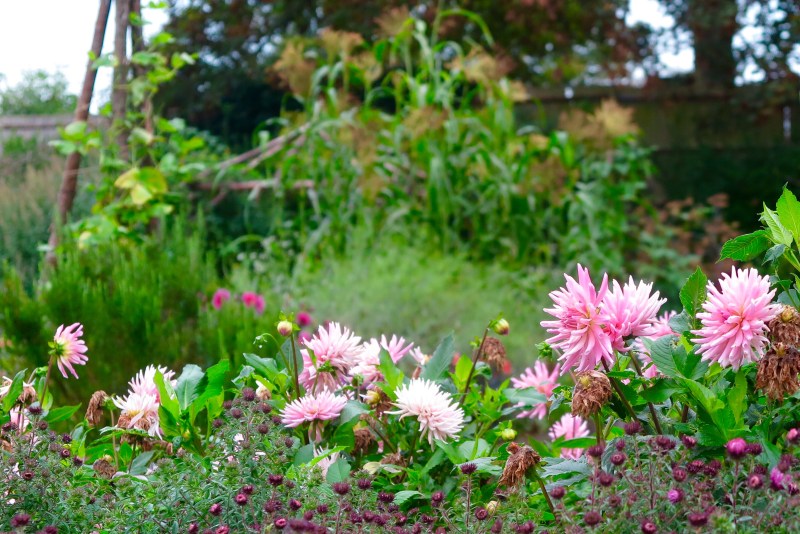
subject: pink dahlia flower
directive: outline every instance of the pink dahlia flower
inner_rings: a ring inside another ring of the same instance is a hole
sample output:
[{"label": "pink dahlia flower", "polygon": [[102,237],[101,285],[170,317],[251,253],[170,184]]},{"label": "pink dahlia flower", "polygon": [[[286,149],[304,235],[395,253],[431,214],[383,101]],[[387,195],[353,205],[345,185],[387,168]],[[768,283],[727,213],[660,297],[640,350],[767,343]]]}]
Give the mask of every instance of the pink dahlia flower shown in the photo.
[{"label": "pink dahlia flower", "polygon": [[301,350],[304,365],[304,369],[299,376],[299,380],[307,390],[315,393],[325,389],[334,390],[347,381],[347,376],[350,369],[363,349],[360,344],[361,338],[352,334],[349,329],[333,322],[325,326],[320,326],[317,333],[309,341],[302,341],[306,348]]},{"label": "pink dahlia flower", "polygon": [[402,337],[397,337],[396,335],[392,335],[391,339],[387,340],[386,336],[382,334],[380,345],[382,348],[388,352],[393,362],[396,363],[402,359],[407,353],[413,349],[414,345],[412,342],[405,346],[405,339]]},{"label": "pink dahlia flower", "polygon": [[[537,361],[532,370],[529,366],[520,377],[511,379],[513,386],[518,389],[533,387],[540,393],[544,395],[546,399],[550,399],[558,381],[559,365],[557,364],[551,373],[549,372],[545,363],[541,361]],[[519,418],[530,418],[543,419],[547,413],[547,402],[542,402],[530,410],[520,412],[517,416]]]},{"label": "pink dahlia flower", "polygon": [[217,289],[212,297],[212,306],[217,310],[221,309],[222,305],[231,298],[231,294],[229,290],[222,288]]},{"label": "pink dahlia flower", "polygon": [[691,331],[698,337],[691,340],[700,346],[697,352],[702,355],[703,361],[716,361],[723,367],[730,367],[737,369],[745,364],[757,361],[761,358],[768,343],[766,335],[768,328],[766,324],[779,312],[779,306],[771,303],[775,290],[771,290],[768,276],[760,276],[755,269],[738,270],[732,267],[731,275],[723,274],[719,284],[719,290],[709,281],[707,299],[703,304],[704,312],[697,313],[702,325],[701,329]]},{"label": "pink dahlia flower", "polygon": [[657,377],[659,373],[652,361],[650,353],[642,341],[642,339],[650,339],[654,340],[669,335],[677,335],[670,326],[669,322],[677,313],[674,311],[668,311],[657,318],[648,334],[639,337],[634,344],[633,348],[640,360],[643,367],[643,375],[647,378],[651,379]]},{"label": "pink dahlia flower", "polygon": [[85,365],[89,359],[86,355],[87,347],[81,338],[83,334],[83,326],[79,323],[75,323],[67,327],[59,326],[54,336],[54,340],[51,344],[52,351],[51,352],[56,358],[56,362],[59,369],[64,378],[68,378],[67,369],[76,379],[78,378],[73,365]]},{"label": "pink dahlia flower", "polygon": [[377,381],[381,381],[383,377],[378,368],[380,361],[381,346],[377,339],[371,337],[370,341],[363,343],[361,349],[354,359],[353,364],[349,371],[350,376],[354,376],[361,375],[364,379],[364,383],[367,385]]},{"label": "pink dahlia flower", "polygon": [[264,297],[256,293],[252,292],[244,292],[242,295],[242,302],[245,307],[251,308],[255,310],[257,314],[262,315],[265,309],[265,301]]},{"label": "pink dahlia flower", "polygon": [[[563,415],[559,421],[553,424],[549,432],[550,437],[554,440],[562,436],[565,440],[569,440],[589,436],[589,431],[586,422],[579,416],[574,416],[568,413]],[[584,449],[579,448],[566,448],[561,450],[561,457],[578,460],[581,456]]]},{"label": "pink dahlia flower", "polygon": [[144,393],[140,393],[129,391],[128,395],[122,398],[113,397],[113,402],[121,411],[117,425],[122,428],[131,429],[136,429],[148,432],[152,437],[161,437],[159,414],[159,408],[160,404],[156,396]]},{"label": "pink dahlia flower", "polygon": [[283,424],[288,427],[293,428],[307,422],[311,423],[308,435],[318,442],[322,440],[321,424],[325,421],[337,418],[347,403],[347,398],[335,395],[330,391],[325,390],[317,394],[308,394],[286,405],[280,415]]},{"label": "pink dahlia flower", "polygon": [[464,411],[457,406],[450,395],[442,391],[436,383],[423,379],[414,379],[398,388],[395,392],[397,400],[395,406],[399,409],[389,414],[400,415],[400,419],[409,416],[416,417],[420,425],[422,438],[426,436],[431,446],[435,439],[444,441],[450,438],[456,438],[464,424]]},{"label": "pink dahlia flower", "polygon": [[602,315],[606,329],[616,350],[621,351],[626,351],[625,338],[647,335],[652,331],[660,307],[665,303],[667,299],[659,299],[659,292],[652,293],[652,283],[646,284],[640,280],[638,286],[631,276],[627,283],[622,287],[615,279],[612,284],[612,289],[603,298]]},{"label": "pink dahlia flower", "polygon": [[175,372],[163,366],[156,367],[152,365],[148,365],[145,369],[139,371],[129,382],[130,392],[154,396],[160,403],[158,388],[154,381],[157,370],[161,372],[164,378],[165,383],[168,383],[174,387],[177,381],[174,378]]},{"label": "pink dahlia flower", "polygon": [[552,336],[547,341],[552,347],[563,352],[560,358],[563,362],[561,373],[565,373],[577,365],[577,371],[585,371],[594,369],[602,359],[610,365],[613,361],[613,351],[611,339],[604,327],[601,306],[607,291],[608,278],[605,273],[599,291],[594,288],[588,270],[578,264],[578,281],[565,274],[566,286],[549,294],[556,306],[543,310],[557,319],[540,323]]}]

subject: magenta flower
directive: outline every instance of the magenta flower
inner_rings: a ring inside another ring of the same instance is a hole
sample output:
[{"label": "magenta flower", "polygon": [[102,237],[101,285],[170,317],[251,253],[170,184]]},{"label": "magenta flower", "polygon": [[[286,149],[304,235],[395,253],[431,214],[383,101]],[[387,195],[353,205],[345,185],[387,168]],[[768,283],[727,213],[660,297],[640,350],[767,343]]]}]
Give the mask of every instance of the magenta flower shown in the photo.
[{"label": "magenta flower", "polygon": [[78,376],[73,365],[85,365],[88,360],[86,353],[88,349],[84,342],[81,338],[83,334],[83,326],[79,323],[75,323],[67,327],[59,326],[54,336],[54,341],[50,343],[51,349],[51,354],[56,358],[56,362],[59,369],[64,378],[68,378],[67,369],[77,380]]},{"label": "magenta flower", "polygon": [[311,324],[312,320],[310,314],[306,312],[299,312],[296,317],[296,321],[299,327],[302,328]]},{"label": "magenta flower", "polygon": [[398,338],[396,335],[392,335],[391,340],[387,340],[386,335],[381,336],[380,346],[388,352],[393,362],[396,363],[402,359],[413,348],[414,344],[410,343],[406,346],[404,346],[406,340],[402,337]]},{"label": "magenta flower", "polygon": [[667,498],[671,503],[676,504],[682,501],[684,496],[682,489],[670,489],[667,494]]},{"label": "magenta flower", "polygon": [[[580,416],[574,416],[568,413],[563,415],[559,421],[553,424],[549,432],[549,436],[554,440],[562,436],[565,440],[569,440],[589,436],[589,432],[587,424]],[[566,448],[561,450],[561,456],[565,458],[575,459],[576,460],[580,458],[583,451],[581,448]]]},{"label": "magenta flower", "polygon": [[217,310],[221,309],[222,305],[231,298],[231,294],[229,290],[222,288],[217,289],[212,297],[212,306]]},{"label": "magenta flower", "polygon": [[612,290],[608,292],[603,300],[602,316],[605,323],[606,330],[611,338],[614,348],[619,351],[626,351],[625,338],[649,335],[653,328],[659,309],[666,299],[659,299],[659,291],[651,295],[652,285],[640,281],[637,286],[631,276],[625,286],[620,286],[616,279],[612,283]]},{"label": "magenta flower", "polygon": [[254,309],[256,313],[260,315],[264,312],[265,308],[265,301],[264,297],[256,293],[252,292],[244,292],[241,298],[243,303],[246,307]]},{"label": "magenta flower", "polygon": [[294,428],[306,422],[312,423],[308,435],[318,442],[322,440],[321,429],[322,422],[337,418],[341,413],[347,402],[346,398],[334,395],[331,391],[323,391],[318,394],[309,394],[286,405],[284,409],[280,414],[282,423],[287,427]]},{"label": "magenta flower", "polygon": [[[533,369],[527,368],[520,377],[511,379],[513,386],[518,389],[533,387],[540,393],[544,395],[546,399],[550,399],[558,381],[559,365],[557,364],[551,373],[549,372],[545,363],[541,361],[537,361]],[[544,419],[547,413],[547,402],[542,402],[530,410],[520,412],[517,416],[519,418],[529,418]]]},{"label": "magenta flower", "polygon": [[768,328],[766,324],[779,312],[779,306],[771,303],[775,290],[771,290],[768,277],[759,275],[755,269],[738,270],[732,268],[731,275],[724,274],[719,282],[720,291],[709,281],[708,288],[708,298],[703,304],[704,312],[698,313],[697,317],[701,320],[702,328],[691,332],[699,337],[691,340],[700,346],[697,353],[703,355],[702,360],[717,362],[723,367],[731,367],[735,370],[745,364],[757,361],[762,357],[768,342],[766,335]]},{"label": "magenta flower", "polygon": [[334,390],[347,381],[347,376],[351,366],[355,363],[362,349],[360,344],[361,338],[352,334],[349,329],[332,322],[325,326],[320,326],[317,333],[309,341],[302,341],[306,348],[301,350],[304,365],[304,369],[299,376],[299,380],[307,390],[316,393],[325,389]]},{"label": "magenta flower", "polygon": [[733,458],[738,460],[747,455],[748,445],[744,439],[740,438],[735,438],[728,441],[726,445],[726,449],[729,455]]},{"label": "magenta flower", "polygon": [[577,366],[577,371],[585,371],[594,369],[602,359],[609,365],[613,362],[612,340],[604,328],[601,306],[607,291],[608,279],[605,273],[599,291],[594,288],[588,270],[578,264],[578,281],[565,274],[566,286],[549,294],[556,306],[543,310],[557,319],[550,321],[542,321],[541,325],[553,336],[546,341],[554,348],[564,352],[560,358],[563,362],[561,373],[565,373]]}]

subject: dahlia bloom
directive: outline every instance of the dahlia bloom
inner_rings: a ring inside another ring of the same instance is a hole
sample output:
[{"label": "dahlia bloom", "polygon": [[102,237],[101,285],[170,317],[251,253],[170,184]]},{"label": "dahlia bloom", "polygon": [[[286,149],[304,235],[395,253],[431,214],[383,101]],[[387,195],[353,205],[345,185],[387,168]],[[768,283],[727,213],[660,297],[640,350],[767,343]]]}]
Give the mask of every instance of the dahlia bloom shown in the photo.
[{"label": "dahlia bloom", "polygon": [[129,391],[128,395],[122,398],[116,397],[113,400],[114,404],[122,411],[117,423],[117,427],[129,429],[136,429],[148,432],[153,437],[161,437],[161,433],[159,423],[159,402],[156,396],[144,393],[140,393]]},{"label": "dahlia bloom", "polygon": [[442,391],[436,383],[423,379],[414,379],[398,388],[395,392],[397,400],[394,404],[399,410],[389,413],[400,416],[400,420],[408,416],[416,417],[420,425],[422,438],[427,436],[430,445],[433,445],[434,439],[443,440],[456,437],[463,427],[464,423],[464,411],[457,406],[450,395]]},{"label": "dahlia bloom", "polygon": [[393,362],[396,363],[402,359],[413,348],[414,344],[410,343],[406,346],[404,346],[406,340],[402,337],[397,337],[396,335],[392,335],[391,340],[387,340],[386,335],[381,336],[380,346],[388,352]]},{"label": "dahlia bloom", "polygon": [[231,298],[231,294],[229,290],[222,288],[217,289],[212,297],[212,306],[217,310],[221,309],[222,305]]},{"label": "dahlia bloom", "polygon": [[158,388],[154,381],[157,370],[162,373],[165,383],[169,383],[174,387],[177,381],[174,378],[175,372],[163,366],[156,367],[152,365],[148,365],[145,369],[139,371],[129,382],[130,392],[146,395],[150,395],[156,397],[157,402],[160,402],[159,393]]},{"label": "dahlia bloom", "polygon": [[370,384],[374,382],[382,380],[382,375],[378,369],[380,361],[381,346],[377,339],[373,338],[369,341],[362,344],[360,352],[356,355],[352,366],[349,371],[350,376],[360,375],[364,378],[365,384]]},{"label": "dahlia bloom", "polygon": [[652,283],[648,284],[640,281],[638,286],[630,276],[628,282],[622,287],[615,279],[612,283],[612,289],[604,296],[602,308],[602,315],[606,330],[611,338],[614,348],[619,351],[626,351],[625,338],[633,336],[641,336],[648,335],[653,329],[657,314],[661,306],[665,303],[667,299],[659,299],[659,291],[651,295]]},{"label": "dahlia bloom", "polygon": [[85,365],[89,358],[86,356],[87,348],[84,342],[81,338],[83,334],[83,326],[79,323],[75,323],[65,328],[64,325],[59,326],[54,335],[54,340],[51,344],[51,354],[56,357],[56,362],[59,369],[64,378],[68,378],[67,369],[77,380],[78,376],[73,365]]},{"label": "dahlia bloom", "polygon": [[360,344],[361,338],[352,334],[346,327],[341,327],[338,323],[332,322],[326,326],[320,326],[317,333],[309,341],[302,341],[306,348],[301,350],[304,365],[304,369],[299,376],[299,380],[307,390],[316,393],[325,389],[334,390],[347,381],[347,376],[350,369],[363,349]]},{"label": "dahlia bloom", "polygon": [[[330,454],[318,461],[316,465],[320,470],[323,478],[326,478],[328,470],[332,464],[338,460],[340,456],[338,452]],[[326,453],[327,451],[315,447],[314,450],[315,457],[319,457]]]},{"label": "dahlia bloom", "polygon": [[[558,363],[551,373],[543,361],[537,361],[533,369],[527,368],[519,378],[512,378],[511,381],[513,386],[518,389],[533,387],[547,399],[551,398],[554,388],[557,386],[559,369]],[[538,404],[530,410],[520,412],[517,416],[519,418],[530,418],[543,419],[547,413],[547,402],[543,402]]]},{"label": "dahlia bloom", "polygon": [[424,366],[430,359],[430,356],[425,354],[420,347],[414,347],[409,353],[416,362],[420,367]]},{"label": "dahlia bloom", "polygon": [[642,364],[644,377],[652,379],[659,375],[659,371],[653,363],[649,351],[641,340],[646,339],[656,340],[661,337],[677,334],[668,323],[678,313],[674,311],[668,311],[656,319],[652,327],[648,333],[639,337],[634,343],[633,348]]},{"label": "dahlia bloom", "polygon": [[691,331],[698,337],[691,340],[699,345],[698,354],[702,354],[703,361],[717,362],[723,367],[731,367],[735,370],[745,364],[757,361],[762,357],[768,343],[766,335],[768,329],[767,324],[780,310],[780,306],[770,303],[776,291],[770,289],[769,277],[759,275],[755,269],[738,270],[733,267],[730,275],[724,273],[719,283],[719,291],[710,281],[707,287],[708,293],[707,299],[703,304],[704,311],[697,314],[702,324],[702,329]]},{"label": "dahlia bloom", "polygon": [[309,394],[286,405],[280,414],[282,423],[287,427],[294,428],[306,422],[312,423],[309,432],[310,437],[316,434],[316,442],[322,441],[321,422],[337,418],[341,413],[347,402],[346,398],[334,395],[331,391],[325,390],[317,394]]},{"label": "dahlia bloom", "polygon": [[[572,415],[568,413],[563,415],[559,421],[553,424],[549,432],[549,436],[554,440],[560,437],[564,437],[564,440],[568,440],[590,436],[586,421],[585,422],[581,417]],[[561,450],[561,456],[565,458],[575,459],[576,460],[580,458],[583,451],[581,448],[567,448]]]},{"label": "dahlia bloom", "polygon": [[264,297],[256,293],[252,292],[244,292],[241,298],[243,303],[245,307],[252,308],[260,315],[264,312],[265,308],[265,301]]},{"label": "dahlia bloom", "polygon": [[609,364],[613,362],[612,340],[605,329],[601,307],[607,292],[608,278],[605,273],[600,288],[596,290],[588,271],[578,264],[578,281],[565,274],[566,286],[549,294],[556,306],[543,310],[557,319],[540,323],[552,336],[546,341],[554,348],[564,352],[560,358],[563,362],[561,373],[564,374],[576,366],[578,371],[593,370],[601,360]]}]

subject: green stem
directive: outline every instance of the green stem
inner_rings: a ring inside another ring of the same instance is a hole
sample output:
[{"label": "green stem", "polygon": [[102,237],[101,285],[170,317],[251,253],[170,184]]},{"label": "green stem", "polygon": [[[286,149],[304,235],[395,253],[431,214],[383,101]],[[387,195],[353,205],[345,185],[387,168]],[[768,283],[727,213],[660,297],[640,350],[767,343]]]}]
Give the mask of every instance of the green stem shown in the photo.
[{"label": "green stem", "polygon": [[554,517],[558,520],[558,515],[550,497],[546,489],[545,485],[535,468],[532,471],[533,475],[537,482],[547,503],[550,510]]},{"label": "green stem", "polygon": [[603,447],[605,447],[604,439],[603,424],[602,426],[600,411],[599,411],[594,414],[595,419],[596,435],[597,443]]},{"label": "green stem", "polygon": [[[654,427],[659,435],[663,435],[663,431],[660,425],[655,408],[652,402],[648,401],[648,405]],[[636,370],[640,377],[645,378],[641,367],[635,354],[632,354],[630,360],[633,364]],[[646,385],[642,387],[646,391],[649,389]]]},{"label": "green stem", "polygon": [[48,362],[47,373],[46,371],[45,381],[42,394],[40,401],[40,406],[44,407],[44,405],[46,398],[51,371],[53,364],[54,356],[51,356]]},{"label": "green stem", "polygon": [[[632,407],[627,399],[624,395],[622,391],[616,378],[614,377],[609,377],[611,383],[618,396],[628,412],[631,418],[634,420],[636,419],[636,415]],[[611,370],[603,359],[602,363],[607,373]]]},{"label": "green stem", "polygon": [[295,341],[294,330],[290,335],[292,349],[293,361],[293,375],[296,394],[296,398],[300,398],[299,377],[299,363],[298,365],[296,346]]},{"label": "green stem", "polygon": [[472,363],[461,398],[459,402],[459,406],[463,406],[464,401],[470,386],[471,382],[477,363],[479,357],[482,351],[490,328],[486,327],[481,341],[478,347],[474,353]]}]

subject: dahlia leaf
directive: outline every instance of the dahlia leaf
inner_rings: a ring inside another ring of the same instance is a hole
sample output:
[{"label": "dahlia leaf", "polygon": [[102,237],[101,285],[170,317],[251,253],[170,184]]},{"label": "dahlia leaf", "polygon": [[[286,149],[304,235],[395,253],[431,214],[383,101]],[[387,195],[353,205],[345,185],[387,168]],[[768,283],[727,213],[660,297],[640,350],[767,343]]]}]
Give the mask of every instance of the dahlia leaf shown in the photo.
[{"label": "dahlia leaf", "polygon": [[728,405],[730,408],[734,417],[737,426],[741,423],[743,415],[746,411],[748,407],[748,403],[746,402],[747,392],[747,381],[744,373],[740,369],[737,373],[735,378],[734,387],[730,389],[726,397]]},{"label": "dahlia leaf", "polygon": [[783,255],[787,248],[787,246],[783,244],[778,244],[770,248],[766,253],[764,259],[764,264],[769,263],[773,263]]},{"label": "dahlia leaf", "polygon": [[791,245],[793,238],[792,234],[782,223],[778,214],[770,209],[764,203],[764,210],[761,216],[761,221],[769,228],[772,240],[777,244]]},{"label": "dahlia leaf", "polygon": [[674,336],[664,336],[655,340],[644,338],[642,340],[659,372],[668,377],[678,377],[680,374],[673,358],[673,340]]},{"label": "dahlia leaf", "polygon": [[770,244],[767,234],[764,230],[759,230],[749,234],[742,235],[728,241],[723,245],[720,256],[720,260],[729,258],[739,261],[747,261],[751,260],[759,255],[769,248]]},{"label": "dahlia leaf", "polygon": [[436,380],[441,378],[450,366],[455,349],[453,334],[451,333],[442,340],[434,352],[433,356],[424,367],[421,374],[422,379]]},{"label": "dahlia leaf", "polygon": [[187,364],[184,368],[176,383],[175,390],[179,406],[182,411],[186,410],[199,395],[198,387],[205,374],[199,366],[192,364]]},{"label": "dahlia leaf", "polygon": [[339,459],[330,465],[327,471],[326,477],[326,481],[332,484],[346,481],[350,475],[351,467],[347,461],[343,459]]},{"label": "dahlia leaf", "polygon": [[17,402],[18,398],[23,391],[24,385],[24,376],[27,369],[21,371],[16,374],[5,397],[3,398],[2,407],[5,413],[8,413],[16,402]]},{"label": "dahlia leaf", "polygon": [[423,497],[423,494],[418,491],[408,490],[404,490],[396,493],[393,503],[398,506],[402,506],[405,502],[411,499]]},{"label": "dahlia leaf", "polygon": [[781,222],[793,235],[795,242],[800,243],[800,202],[788,188],[784,187],[783,192],[777,203],[776,209]]},{"label": "dahlia leaf", "polygon": [[679,294],[680,300],[684,308],[693,319],[701,307],[706,298],[706,286],[709,281],[699,266],[694,273],[689,277],[684,285],[681,289]]},{"label": "dahlia leaf", "polygon": [[75,412],[81,407],[80,403],[79,405],[59,407],[49,411],[45,417],[45,420],[49,423],[53,423],[63,421],[70,419]]}]

